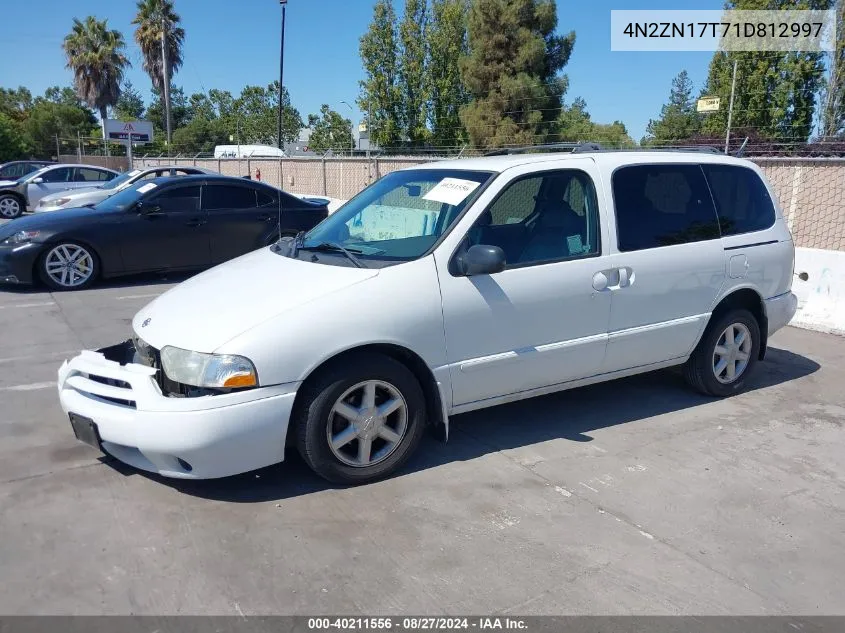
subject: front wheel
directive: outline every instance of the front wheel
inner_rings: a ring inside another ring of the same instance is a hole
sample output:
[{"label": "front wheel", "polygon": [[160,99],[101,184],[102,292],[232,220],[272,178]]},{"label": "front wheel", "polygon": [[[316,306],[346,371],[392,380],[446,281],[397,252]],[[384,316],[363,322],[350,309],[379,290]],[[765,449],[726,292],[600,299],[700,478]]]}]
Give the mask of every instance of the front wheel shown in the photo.
[{"label": "front wheel", "polygon": [[64,242],[50,248],[40,257],[38,266],[41,279],[49,287],[54,290],[76,290],[88,287],[95,281],[99,272],[99,264],[96,254],[88,247],[72,242]]},{"label": "front wheel", "polygon": [[684,374],[688,383],[703,394],[719,397],[725,397],[741,391],[745,388],[747,379],[757,362],[761,340],[759,325],[753,314],[746,310],[739,309],[728,312],[710,325],[693,353],[684,367]]},{"label": "front wheel", "polygon": [[422,437],[426,413],[424,395],[417,379],[407,367],[392,358],[378,354],[362,353],[326,368],[305,386],[292,421],[300,454],[315,472],[331,482],[345,484],[363,484],[385,477],[402,466],[418,446]]},{"label": "front wheel", "polygon": [[0,217],[7,219],[13,219],[19,217],[23,211],[23,206],[20,200],[17,196],[10,194],[5,194],[0,197]]}]

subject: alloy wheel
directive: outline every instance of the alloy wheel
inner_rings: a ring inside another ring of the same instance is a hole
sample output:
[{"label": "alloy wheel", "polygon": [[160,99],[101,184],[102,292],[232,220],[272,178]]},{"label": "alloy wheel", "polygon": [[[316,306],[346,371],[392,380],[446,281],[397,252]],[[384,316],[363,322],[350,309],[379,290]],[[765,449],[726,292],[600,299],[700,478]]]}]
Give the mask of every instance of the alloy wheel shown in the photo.
[{"label": "alloy wheel", "polygon": [[743,323],[733,323],[726,328],[720,336],[714,349],[712,364],[713,373],[718,381],[723,384],[730,384],[737,380],[744,372],[748,365],[752,349],[752,340],[750,330]]},{"label": "alloy wheel", "polygon": [[44,269],[49,278],[58,285],[67,288],[74,288],[82,285],[89,281],[94,271],[94,265],[93,256],[84,247],[74,244],[62,244],[49,251],[44,260]]},{"label": "alloy wheel", "polygon": [[330,412],[327,428],[327,441],[334,456],[343,463],[355,467],[365,467],[372,466],[388,458],[400,446],[408,427],[408,407],[405,399],[396,387],[382,380],[369,380],[357,384],[344,392],[336,401]]}]

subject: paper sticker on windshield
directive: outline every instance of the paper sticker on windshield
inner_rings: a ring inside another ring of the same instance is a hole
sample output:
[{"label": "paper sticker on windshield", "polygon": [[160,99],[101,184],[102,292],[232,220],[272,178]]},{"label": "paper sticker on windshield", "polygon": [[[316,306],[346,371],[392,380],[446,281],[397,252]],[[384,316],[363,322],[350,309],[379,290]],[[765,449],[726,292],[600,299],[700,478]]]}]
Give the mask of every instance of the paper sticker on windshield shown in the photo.
[{"label": "paper sticker on windshield", "polygon": [[480,183],[472,181],[454,178],[444,178],[422,198],[455,206],[459,204],[469,196],[475,189],[479,187]]},{"label": "paper sticker on windshield", "polygon": [[156,183],[151,182],[143,185],[137,189],[137,192],[141,193],[145,193],[153,189],[157,186]]}]

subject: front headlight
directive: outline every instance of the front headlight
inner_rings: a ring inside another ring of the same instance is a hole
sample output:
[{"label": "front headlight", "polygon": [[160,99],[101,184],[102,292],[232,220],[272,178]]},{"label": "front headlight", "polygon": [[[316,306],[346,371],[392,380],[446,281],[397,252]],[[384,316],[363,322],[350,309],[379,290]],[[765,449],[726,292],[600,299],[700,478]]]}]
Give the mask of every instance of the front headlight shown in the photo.
[{"label": "front headlight", "polygon": [[44,206],[57,206],[59,207],[64,205],[71,201],[71,198],[67,197],[63,197],[51,201],[47,201]]},{"label": "front headlight", "polygon": [[240,356],[209,354],[190,351],[166,345],[160,352],[163,369],[170,380],[189,385],[207,388],[238,388],[258,386],[257,374],[253,363],[248,359]]},{"label": "front headlight", "polygon": [[18,231],[2,241],[2,244],[7,245],[13,245],[27,243],[32,241],[40,235],[40,231]]}]

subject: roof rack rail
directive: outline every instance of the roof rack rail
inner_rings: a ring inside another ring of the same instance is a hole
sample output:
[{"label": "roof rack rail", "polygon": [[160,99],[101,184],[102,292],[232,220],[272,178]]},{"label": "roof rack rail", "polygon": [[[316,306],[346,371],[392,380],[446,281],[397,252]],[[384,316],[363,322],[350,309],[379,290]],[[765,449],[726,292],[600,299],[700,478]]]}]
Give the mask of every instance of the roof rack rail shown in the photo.
[{"label": "roof rack rail", "polygon": [[563,143],[557,143],[533,145],[526,146],[506,147],[485,152],[484,156],[496,156],[527,153],[534,151],[559,151],[564,150],[575,151],[582,144],[570,142]]},{"label": "roof rack rail", "polygon": [[484,153],[484,157],[520,154],[534,152],[567,150],[573,153],[616,152],[696,152],[716,154],[723,153],[719,148],[708,146],[647,147],[617,148],[604,148],[599,143],[593,142],[563,143],[558,143],[524,146],[508,147],[492,150]]}]

